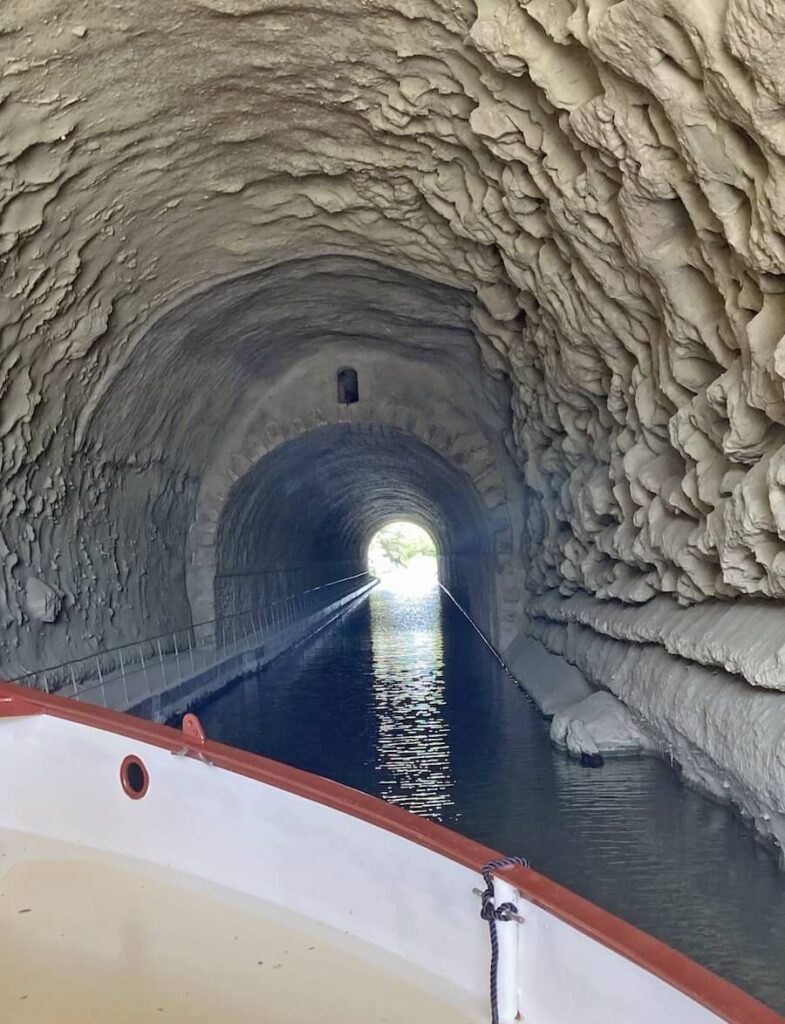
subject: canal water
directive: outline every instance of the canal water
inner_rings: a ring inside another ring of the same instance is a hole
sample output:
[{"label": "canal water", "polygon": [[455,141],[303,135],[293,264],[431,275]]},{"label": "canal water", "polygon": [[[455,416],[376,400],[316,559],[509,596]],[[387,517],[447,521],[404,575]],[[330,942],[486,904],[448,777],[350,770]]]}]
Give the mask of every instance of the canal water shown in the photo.
[{"label": "canal water", "polygon": [[201,707],[198,712],[209,736],[355,787],[433,819],[507,854],[526,855],[533,867],[661,939],[785,1013],[785,877],[770,854],[728,810],[685,788],[663,763],[653,758],[610,760],[600,769],[585,768],[550,747],[547,724],[452,605],[437,589],[401,593],[378,587],[363,603],[320,634]]}]

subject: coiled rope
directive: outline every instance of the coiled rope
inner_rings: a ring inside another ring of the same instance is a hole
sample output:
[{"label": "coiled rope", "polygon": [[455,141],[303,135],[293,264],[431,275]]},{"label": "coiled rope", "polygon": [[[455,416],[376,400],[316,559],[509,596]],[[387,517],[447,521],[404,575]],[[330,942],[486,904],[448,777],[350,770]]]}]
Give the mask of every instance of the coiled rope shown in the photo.
[{"label": "coiled rope", "polygon": [[497,922],[508,922],[518,914],[517,904],[505,902],[496,907],[494,887],[493,873],[509,866],[530,866],[524,857],[510,857],[488,862],[481,871],[486,887],[481,894],[481,918],[488,922],[489,928],[491,951],[490,974],[490,994],[491,1024],[499,1024],[497,991],[498,985],[498,947]]}]

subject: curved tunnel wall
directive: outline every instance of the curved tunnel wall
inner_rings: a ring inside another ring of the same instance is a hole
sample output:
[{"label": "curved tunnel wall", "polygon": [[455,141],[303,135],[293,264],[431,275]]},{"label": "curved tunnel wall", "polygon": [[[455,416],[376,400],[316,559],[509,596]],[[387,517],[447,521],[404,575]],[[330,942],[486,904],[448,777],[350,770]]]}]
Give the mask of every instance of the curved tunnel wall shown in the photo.
[{"label": "curved tunnel wall", "polygon": [[367,544],[374,533],[393,518],[408,518],[423,525],[435,538],[444,583],[487,631],[495,628],[495,552],[491,521],[470,477],[414,436],[397,429],[345,424],[324,427],[285,443],[259,461],[233,488],[223,512],[217,535],[217,593],[222,612],[249,609],[270,586],[277,587],[276,570],[301,570],[297,585],[314,586],[364,570]]},{"label": "curved tunnel wall", "polygon": [[[212,619],[217,532],[230,491],[260,459],[290,439],[332,423],[398,429],[415,436],[469,476],[492,522],[494,560],[492,584],[500,638],[510,640],[521,610],[522,590],[518,556],[522,527],[519,470],[507,447],[511,422],[509,384],[501,374],[486,372],[472,322],[472,295],[368,260],[336,256],[294,261],[222,282],[164,311],[114,367],[103,398],[89,414],[89,430],[79,449],[53,470],[51,483],[63,490],[56,513],[30,542],[28,524],[10,516],[5,529],[21,531],[15,582],[5,593],[18,618],[7,634],[5,671],[11,675],[132,639]],[[347,365],[359,372],[360,402],[347,407],[337,402],[336,373]],[[65,444],[70,436],[63,429],[56,438]]]},{"label": "curved tunnel wall", "polygon": [[[0,198],[3,316],[2,618],[14,665],[122,634],[141,613],[158,623],[170,607],[184,613],[181,548],[206,461],[200,445],[216,436],[215,410],[233,399],[257,350],[225,345],[224,323],[208,309],[213,353],[189,351],[200,399],[178,407],[181,362],[153,318],[216,284],[295,257],[358,256],[461,289],[464,320],[483,354],[482,374],[506,374],[513,385],[509,446],[527,481],[526,587],[538,597],[535,613],[567,634],[564,597],[587,599],[587,627],[608,636],[607,616],[660,597],[672,609],[714,601],[718,624],[726,601],[785,598],[783,335],[785,331],[784,75],[781,6],[763,0],[606,2],[421,4],[382,0],[360,7],[346,0],[307,9],[242,0],[91,5],[77,24],[67,0],[8,0],[0,14],[0,55],[9,69],[0,112],[5,188]],[[734,652],[749,682],[785,688],[785,673],[767,653],[762,667]],[[164,556],[152,567],[138,521],[151,522]],[[720,625],[711,649],[696,645],[690,656],[724,667]],[[163,378],[172,397],[151,410],[147,394]]]},{"label": "curved tunnel wall", "polygon": [[[0,114],[6,187],[0,199],[0,247],[3,253],[2,616],[12,667],[124,636],[142,616],[153,629],[187,613],[182,551],[208,461],[204,444],[222,446],[237,394],[260,367],[252,332],[239,333],[208,307],[198,318],[211,326],[211,353],[187,344],[188,310],[216,285],[294,258],[359,257],[453,287],[464,296],[455,306],[484,359],[475,379],[507,375],[513,414],[497,430],[527,478],[525,588],[538,598],[531,611],[566,636],[569,623],[560,599],[576,597],[588,628],[609,636],[608,617],[655,599],[671,608],[714,603],[717,625],[711,646],[694,645],[689,656],[724,668],[724,601],[785,598],[783,487],[785,272],[782,112],[785,102],[779,6],[759,0],[617,3],[595,0],[554,4],[467,3],[400,4],[384,0],[360,7],[347,0],[303,10],[254,0],[173,0],[167,5],[94,3],[78,24],[66,0],[38,4],[9,0],[0,12],[0,54],[9,69]],[[749,682],[785,688],[785,674],[768,652],[748,660],[731,651]],[[337,316],[326,320],[328,340],[360,327]],[[284,330],[277,346],[281,364],[291,335]],[[433,341],[418,328],[412,350]],[[251,309],[239,299],[234,310],[241,322]],[[457,323],[446,302],[441,318]]]}]

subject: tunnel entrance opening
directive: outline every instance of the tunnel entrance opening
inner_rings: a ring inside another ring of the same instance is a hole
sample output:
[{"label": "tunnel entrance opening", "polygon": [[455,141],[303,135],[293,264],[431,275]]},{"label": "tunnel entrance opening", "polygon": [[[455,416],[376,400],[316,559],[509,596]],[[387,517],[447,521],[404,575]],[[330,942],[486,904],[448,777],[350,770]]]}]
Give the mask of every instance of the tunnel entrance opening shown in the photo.
[{"label": "tunnel entrance opening", "polygon": [[435,588],[439,580],[438,548],[433,537],[423,526],[408,520],[395,520],[382,527],[372,538],[368,547],[367,562],[368,571],[379,578],[384,588],[400,592],[422,591]]}]

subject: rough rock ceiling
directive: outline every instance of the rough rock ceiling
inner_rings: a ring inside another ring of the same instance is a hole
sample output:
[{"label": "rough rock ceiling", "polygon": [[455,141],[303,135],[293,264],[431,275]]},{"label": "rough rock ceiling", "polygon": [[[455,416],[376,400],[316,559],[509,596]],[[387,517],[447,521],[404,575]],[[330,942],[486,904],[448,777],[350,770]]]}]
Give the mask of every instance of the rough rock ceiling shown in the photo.
[{"label": "rough rock ceiling", "polygon": [[[218,281],[297,257],[357,255],[473,292],[472,318],[488,372],[511,378],[516,450],[527,482],[527,584],[532,593],[586,593],[637,604],[660,592],[682,601],[785,594],[785,473],[782,328],[785,321],[784,173],[785,10],[767,0],[484,0],[480,3],[372,0],[290,6],[259,0],[91,0],[6,0],[0,13],[0,162],[0,246],[6,258],[2,294],[2,511],[7,623],[20,622],[18,591],[31,566],[56,577],[68,540],[84,545],[84,509],[111,506],[107,493],[129,469],[95,429],[95,411],[112,387],[123,392],[122,369],[161,310]],[[126,438],[141,426],[130,387],[114,412]],[[167,454],[134,453],[135,474],[151,473]],[[149,375],[174,372],[148,348]],[[65,472],[89,451],[90,458],[67,485]],[[181,466],[180,495],[193,485]]]}]

